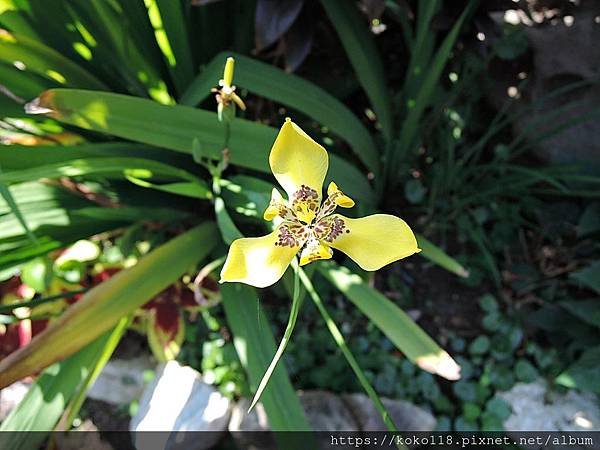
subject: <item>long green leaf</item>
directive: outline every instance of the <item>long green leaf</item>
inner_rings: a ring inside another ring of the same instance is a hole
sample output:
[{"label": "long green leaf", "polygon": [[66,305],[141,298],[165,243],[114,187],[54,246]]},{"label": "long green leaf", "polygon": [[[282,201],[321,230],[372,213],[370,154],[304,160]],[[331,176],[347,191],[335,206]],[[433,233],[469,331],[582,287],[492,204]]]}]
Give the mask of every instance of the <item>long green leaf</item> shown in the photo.
[{"label": "long green leaf", "polygon": [[[276,351],[275,341],[270,330],[270,325],[253,289],[238,283],[232,284],[227,283],[221,286],[221,292],[228,323],[232,330],[234,337],[234,344],[241,361],[248,374],[251,387],[254,391],[259,383],[264,372]],[[261,401],[267,413],[271,429],[277,431],[306,431],[310,428],[284,367],[280,365],[275,369],[268,385],[263,393]]]},{"label": "long green leaf", "polygon": [[171,54],[171,58],[167,58],[174,82],[179,92],[183,92],[192,80],[195,71],[193,67],[193,58],[188,38],[186,25],[181,2],[170,0],[155,0],[160,16],[160,21],[168,42]]},{"label": "long green leaf", "polygon": [[2,179],[3,173],[1,165],[0,167],[0,194],[4,199],[4,200],[25,231],[32,242],[36,243],[36,237],[31,231],[24,216],[23,215],[19,207],[15,201],[9,189],[7,182]]},{"label": "long green leaf", "polygon": [[30,344],[13,353],[0,362],[0,387],[6,386],[13,382],[39,370],[74,353],[113,326],[120,319],[142,305],[179,278],[183,274],[206,256],[217,243],[217,230],[213,223],[206,223],[192,229],[168,242],[142,258],[137,265],[122,271],[89,291],[46,329],[32,340]]},{"label": "long green leaf", "polygon": [[119,157],[134,158],[157,161],[181,168],[190,168],[190,158],[185,155],[140,144],[125,142],[109,143],[99,143],[74,145],[70,146],[44,145],[35,146],[15,145],[0,147],[0,164],[6,172],[10,171],[28,169],[39,166],[81,159]]},{"label": "long green leaf", "polygon": [[449,271],[461,277],[466,278],[469,276],[469,272],[457,261],[441,249],[432,243],[423,236],[417,233],[417,236],[418,245],[421,250],[420,255]]},{"label": "long green leaf", "polygon": [[320,265],[318,269],[321,274],[353,302],[394,344],[401,351],[413,362],[425,370],[451,380],[457,380],[460,376],[460,368],[447,352],[442,349],[405,313],[379,292],[367,284],[357,275],[352,273],[347,269],[334,263]]},{"label": "long green leaf", "polygon": [[[275,342],[267,317],[261,307],[255,290],[239,283],[226,283],[221,286],[221,293],[228,323],[234,333],[234,343],[237,352],[250,380],[251,389],[258,391],[264,373],[276,351]],[[295,431],[310,430],[309,426],[284,366],[280,365],[274,367],[261,397],[263,405],[269,418],[271,429],[276,430]],[[225,210],[221,197],[216,197],[215,210],[220,231],[226,242],[231,243],[233,239],[243,237]],[[281,448],[302,448],[292,442],[287,442]]]},{"label": "long green leaf", "polygon": [[388,181],[395,184],[397,180],[396,174],[400,163],[407,154],[411,150],[419,130],[419,122],[431,100],[444,68],[450,57],[452,49],[458,37],[459,33],[466,18],[471,12],[477,0],[471,0],[444,40],[427,68],[426,74],[423,78],[417,91],[410,98],[408,108],[408,112],[401,129],[398,145],[389,147],[397,150],[388,157]]},{"label": "long green leaf", "polygon": [[46,434],[54,428],[67,404],[88,374],[98,356],[110,338],[111,332],[108,332],[87,345],[87,346],[68,358],[47,368],[31,387],[25,397],[3,422],[0,428],[0,447],[5,450],[38,449],[46,438]]},{"label": "long green leaf", "polygon": [[298,272],[299,268],[297,261],[294,261],[294,282],[291,307],[288,322],[281,341],[275,353],[256,390],[248,411],[251,411],[261,397],[261,396],[268,384],[271,377],[289,342],[296,323],[301,304],[299,285],[299,276]]},{"label": "long green leaf", "polygon": [[307,275],[301,270],[300,277],[304,285],[323,318],[332,336],[353,370],[359,381],[373,402],[376,408],[380,413],[385,424],[389,431],[394,432],[398,431],[397,427],[378,395],[369,382],[366,376],[360,367],[354,356],[348,347],[341,332],[331,317]]},{"label": "long green leaf", "polygon": [[7,4],[5,0],[3,5],[0,1],[0,26],[14,32],[32,39],[39,40],[39,36],[34,28],[29,21],[26,15],[21,11],[14,9],[14,5]]},{"label": "long green leaf", "polygon": [[67,2],[68,6],[73,12],[76,22],[80,22],[91,33],[96,44],[92,48],[92,55],[95,51],[99,59],[105,61],[103,65],[111,67],[113,72],[119,75],[120,83],[126,85],[129,91],[142,96],[149,96],[161,103],[170,104],[174,101],[167,91],[166,85],[160,76],[159,69],[148,62],[144,53],[138,48],[137,43],[128,33],[129,18],[125,16],[116,3],[103,0],[89,0],[85,2]]},{"label": "long green leaf", "polygon": [[73,195],[59,188],[41,183],[23,183],[9,187],[11,192],[29,227],[38,239],[35,243],[24,233],[17,219],[12,213],[11,207],[0,199],[0,270],[6,270],[33,258],[63,247],[80,239],[143,220],[156,220],[168,222],[185,219],[190,213],[170,207],[165,207],[163,202],[153,198],[152,204],[145,206],[132,206],[117,208],[108,208],[99,206],[91,202]]},{"label": "long green leaf", "polygon": [[[148,100],[123,95],[101,92],[78,90],[55,89],[47,91],[29,105],[29,111],[40,113],[44,112],[57,120],[86,129],[98,131],[123,138],[189,154],[192,153],[194,139],[198,140],[204,153],[213,159],[220,159],[223,145],[224,125],[217,120],[216,113],[180,106],[164,106]],[[236,118],[231,125],[230,152],[230,163],[269,173],[268,154],[278,131],[267,126]],[[350,163],[335,155],[330,154],[330,169],[329,174],[348,194],[369,204],[373,202],[374,196],[367,179]]]},{"label": "long green leaf", "polygon": [[41,43],[26,37],[0,30],[0,61],[12,65],[17,62],[23,65],[26,70],[63,84],[78,87],[98,89],[104,89],[105,85],[79,66],[59,53]]},{"label": "long green leaf", "polygon": [[70,402],[63,415],[63,419],[59,422],[59,427],[67,431],[70,429],[85,400],[88,391],[98,378],[111,357],[126,331],[132,319],[132,315],[121,319],[113,330],[109,334],[108,338],[92,364],[88,373]]},{"label": "long green leaf", "polygon": [[57,163],[4,173],[0,172],[0,181],[10,184],[37,180],[43,178],[73,177],[94,174],[102,174],[106,176],[115,175],[120,178],[130,175],[142,179],[158,177],[176,178],[196,183],[204,189],[208,197],[208,189],[206,182],[186,171],[154,161],[137,158],[106,158],[100,157],[88,159],[77,159],[62,163]]},{"label": "long green leaf", "polygon": [[363,163],[376,174],[379,172],[379,162],[375,145],[368,131],[353,113],[342,103],[326,91],[314,84],[302,78],[248,57],[231,52],[221,52],[204,69],[201,75],[197,77],[180,99],[180,103],[191,106],[198,104],[210,95],[210,90],[222,75],[224,62],[228,56],[234,56],[236,63],[235,77],[234,81],[237,86],[248,89],[251,93],[267,98],[302,112],[323,125],[346,140]]},{"label": "long green leaf", "polygon": [[343,0],[320,0],[338,35],[349,59],[363,88],[371,101],[385,137],[388,141],[392,139],[393,133],[393,120],[391,108],[390,93],[386,83],[384,67],[373,38],[359,12],[355,6]]}]

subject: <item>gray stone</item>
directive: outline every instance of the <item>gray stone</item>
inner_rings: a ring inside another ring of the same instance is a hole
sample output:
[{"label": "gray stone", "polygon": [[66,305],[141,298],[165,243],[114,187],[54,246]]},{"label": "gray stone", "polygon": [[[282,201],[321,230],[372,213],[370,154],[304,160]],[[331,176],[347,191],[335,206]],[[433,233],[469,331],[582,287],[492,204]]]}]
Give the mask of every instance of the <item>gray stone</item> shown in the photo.
[{"label": "gray stone", "polygon": [[[320,390],[298,392],[299,399],[312,430],[317,431],[355,431],[359,430],[358,424],[341,397],[329,392]],[[273,450],[279,448],[272,436],[250,435],[235,432],[242,431],[267,431],[271,429],[264,409],[260,402],[248,415],[247,411],[251,401],[247,399],[241,399],[233,409],[229,429],[238,448],[248,450]],[[328,438],[323,437],[324,441],[316,443],[317,448],[331,448]],[[343,445],[335,448],[344,449]]]},{"label": "gray stone", "polygon": [[102,439],[98,429],[89,418],[74,428],[73,432],[58,432],[53,434],[55,441],[56,447],[62,450],[78,450],[82,449],[91,450],[113,450],[113,447],[107,442]]},{"label": "gray stone", "polygon": [[250,450],[277,450],[277,446],[271,434],[247,434],[242,432],[251,432],[270,431],[270,425],[264,408],[262,403],[258,403],[249,414],[248,409],[251,403],[250,399],[242,398],[232,408],[231,417],[228,428],[236,444],[236,448]]},{"label": "gray stone", "polygon": [[[595,44],[600,41],[600,25],[594,21],[600,14],[598,2],[583,2],[575,9],[574,16],[545,18],[531,22],[523,21],[533,59],[532,70],[527,74],[528,82],[519,99],[513,103],[512,112],[517,115],[531,105],[537,105],[513,123],[515,135],[526,132],[536,154],[545,161],[553,163],[587,163],[586,170],[591,173],[600,173],[600,123],[596,117],[589,117],[589,113],[600,104],[600,86],[592,84],[582,86],[565,94],[540,103],[542,98],[555,90],[580,81],[592,80],[600,75],[600,46]],[[513,62],[494,66],[495,88],[488,91],[488,97],[498,109],[509,99],[507,92],[510,87],[519,84]],[[537,143],[533,141],[549,133],[561,124],[576,120],[586,115],[589,118]],[[570,107],[550,118],[547,114],[557,111],[566,105]],[[493,16],[498,19],[501,15]]]},{"label": "gray stone", "polygon": [[154,365],[151,360],[149,354],[131,359],[114,359],[109,361],[105,366],[97,379],[88,392],[88,397],[97,400],[106,402],[111,404],[120,405],[128,404],[140,398],[144,389],[144,371],[153,369]]},{"label": "gray stone", "polygon": [[26,395],[32,382],[27,382],[20,380],[0,390],[0,421],[4,421],[9,414]]},{"label": "gray stone", "polygon": [[[426,432],[434,430],[436,426],[436,420],[433,415],[421,408],[411,403],[401,400],[381,398],[384,405],[398,429],[405,431],[422,431]],[[386,431],[387,429],[380,414],[369,397],[363,393],[346,394],[342,397],[359,424],[359,428],[364,431]]]},{"label": "gray stone", "polygon": [[299,391],[299,396],[300,402],[304,409],[309,423],[312,429],[316,431],[355,431],[360,429],[358,423],[341,397],[329,392],[321,390]]},{"label": "gray stone", "polygon": [[[300,402],[306,414],[307,419],[312,429],[316,431],[383,431],[387,430],[383,421],[369,398],[362,393],[350,394],[339,396],[329,392],[320,390],[298,392]],[[235,441],[238,448],[249,450],[261,449],[269,450],[278,448],[272,436],[251,435],[236,433],[240,431],[270,431],[270,426],[266,413],[260,402],[249,415],[247,411],[251,401],[247,399],[241,399],[232,409],[231,419],[228,427]],[[401,430],[420,431],[432,431],[436,425],[436,420],[430,413],[408,402],[384,398],[382,400],[396,424]],[[331,448],[331,444],[326,437],[323,442],[317,442],[317,448]],[[340,445],[335,448],[347,448]]]},{"label": "gray stone", "polygon": [[[138,433],[134,435],[135,445],[139,450],[159,448],[164,449],[184,448],[194,450],[208,449],[216,445],[227,429],[230,417],[230,401],[211,386],[202,381],[200,373],[190,367],[182,366],[175,360],[159,366],[155,380],[145,389],[140,401],[138,412],[132,419],[130,425],[130,431],[171,431],[170,435],[166,433],[156,434]],[[209,431],[214,432],[204,434],[202,440],[192,434],[176,433],[182,431]]]},{"label": "gray stone", "polygon": [[498,395],[511,406],[513,413],[504,423],[505,430],[518,431],[536,430],[543,431],[600,431],[600,409],[597,395],[588,392],[582,393],[570,389],[566,394],[559,394],[548,389],[546,382],[541,379],[533,383],[518,383],[510,390]]}]

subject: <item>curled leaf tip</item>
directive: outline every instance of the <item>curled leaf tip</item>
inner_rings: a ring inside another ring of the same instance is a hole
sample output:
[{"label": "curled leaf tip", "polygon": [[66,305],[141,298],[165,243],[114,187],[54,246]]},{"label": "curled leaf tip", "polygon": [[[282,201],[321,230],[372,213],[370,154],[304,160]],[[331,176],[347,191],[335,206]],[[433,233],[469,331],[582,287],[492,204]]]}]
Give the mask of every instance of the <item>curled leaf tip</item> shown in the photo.
[{"label": "curled leaf tip", "polygon": [[40,114],[46,114],[55,112],[55,110],[49,107],[50,103],[50,96],[47,92],[29,102],[24,105],[24,109],[27,114],[33,114],[31,115]]},{"label": "curled leaf tip", "polygon": [[461,368],[447,352],[442,351],[436,354],[429,354],[416,359],[416,364],[422,369],[435,374],[452,381],[460,380],[461,376]]}]

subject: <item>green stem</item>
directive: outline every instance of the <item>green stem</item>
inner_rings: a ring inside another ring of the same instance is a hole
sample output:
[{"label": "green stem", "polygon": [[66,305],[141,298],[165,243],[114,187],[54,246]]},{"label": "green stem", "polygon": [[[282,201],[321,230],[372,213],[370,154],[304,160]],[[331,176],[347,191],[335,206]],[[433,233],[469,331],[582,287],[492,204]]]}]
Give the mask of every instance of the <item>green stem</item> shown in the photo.
[{"label": "green stem", "polygon": [[[320,297],[316,291],[307,275],[300,269],[299,273],[299,277],[323,318],[332,336],[366,392],[373,402],[389,431],[394,432],[399,431],[375,390],[370,384],[351,351],[349,349],[342,334],[325,307]],[[398,448],[406,448],[403,445]]]},{"label": "green stem", "polygon": [[16,303],[5,305],[0,305],[0,314],[10,313],[15,309],[23,307],[33,308],[42,304],[65,298],[69,298],[85,292],[89,289],[80,289],[78,290],[70,291],[48,296],[35,299],[29,301]]},{"label": "green stem", "polygon": [[294,272],[294,286],[292,304],[287,326],[284,335],[274,356],[270,364],[262,378],[248,411],[249,413],[259,400],[271,376],[274,371],[279,360],[283,354],[288,343],[296,323],[297,318],[301,303],[299,292],[299,268],[297,262],[293,260],[292,265]]}]

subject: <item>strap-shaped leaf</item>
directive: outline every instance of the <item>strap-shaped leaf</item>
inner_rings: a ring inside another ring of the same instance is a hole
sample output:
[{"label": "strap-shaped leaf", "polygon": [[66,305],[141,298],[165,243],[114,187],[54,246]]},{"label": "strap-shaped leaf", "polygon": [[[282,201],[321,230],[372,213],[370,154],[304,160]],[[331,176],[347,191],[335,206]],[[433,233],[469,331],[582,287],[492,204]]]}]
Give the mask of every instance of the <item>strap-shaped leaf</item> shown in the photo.
[{"label": "strap-shaped leaf", "polygon": [[183,92],[193,78],[195,71],[193,67],[193,58],[192,53],[188,39],[188,32],[181,2],[169,0],[154,0],[150,2],[156,4],[158,14],[152,19],[159,20],[163,30],[156,30],[157,38],[161,32],[164,34],[168,43],[168,49],[165,55],[172,79],[179,92]]},{"label": "strap-shaped leaf", "polygon": [[207,184],[201,179],[184,170],[180,169],[155,161],[138,158],[108,158],[100,157],[87,159],[83,158],[25,169],[0,173],[0,181],[9,184],[38,180],[42,178],[52,178],[81,176],[93,174],[101,174],[108,176],[123,178],[130,176],[143,179],[156,178],[180,179],[198,184],[206,194],[205,198],[209,196]]},{"label": "strap-shaped leaf", "polygon": [[365,165],[376,174],[380,171],[377,151],[370,133],[361,122],[343,103],[315,84],[295,75],[287,73],[280,69],[245,56],[230,52],[222,52],[211,61],[189,87],[180,100],[181,104],[193,106],[199,103],[210,95],[210,90],[222,75],[224,63],[228,56],[234,56],[236,63],[234,85],[248,89],[253,94],[267,98],[297,110],[305,114],[328,128],[334,133],[344,138]]},{"label": "strap-shaped leaf", "polygon": [[104,89],[105,85],[88,72],[59,53],[43,44],[21,35],[10,33],[4,30],[0,30],[0,61],[12,65],[18,60],[29,71],[66,85],[99,89]]},{"label": "strap-shaped leaf", "polygon": [[466,278],[469,276],[469,272],[460,263],[450,256],[443,250],[425,238],[423,235],[416,234],[418,245],[421,250],[420,255],[428,259],[443,268],[461,277]]},{"label": "strap-shaped leaf", "polygon": [[175,238],[145,256],[134,266],[120,272],[105,282],[93,288],[26,346],[15,352],[0,362],[0,387],[4,387],[19,379],[36,372],[74,353],[115,325],[123,317],[145,303],[176,280],[189,269],[203,259],[217,243],[217,230],[214,224],[209,222],[198,226]]},{"label": "strap-shaped leaf", "polygon": [[319,272],[353,302],[394,344],[410,360],[423,369],[451,380],[460,379],[460,368],[448,353],[442,349],[404,312],[378,291],[367,284],[357,275],[352,273],[345,267],[341,267],[334,263],[323,263],[318,268]]},{"label": "strap-shaped leaf", "polygon": [[[54,89],[45,92],[29,106],[29,112],[44,113],[62,122],[95,131],[184,153],[191,154],[195,138],[200,143],[203,153],[212,158],[220,159],[223,145],[224,125],[218,121],[215,113],[183,106],[167,106],[143,99],[124,95],[92,91],[63,89]],[[231,129],[229,146],[231,163],[264,172],[269,174],[268,155],[277,133],[276,129],[247,120],[235,119],[231,125]],[[330,154],[330,168],[329,173],[348,194],[357,199],[372,203],[374,196],[366,177],[362,174],[350,163],[335,155]]]},{"label": "strap-shaped leaf", "polygon": [[98,338],[76,353],[63,361],[47,368],[34,383],[24,398],[3,422],[0,428],[0,442],[3,450],[15,450],[27,448],[39,448],[46,438],[44,431],[50,432],[56,425],[69,401],[90,372],[102,350],[109,342],[114,331],[110,331]]},{"label": "strap-shaped leaf", "polygon": [[[255,289],[239,283],[226,283],[221,286],[221,293],[228,323],[234,335],[234,344],[241,362],[249,377],[251,389],[257,392],[265,371],[276,352],[275,342],[268,319],[261,307]],[[310,428],[284,366],[280,363],[272,372],[261,396],[261,401],[267,413],[272,430],[306,431]],[[229,243],[242,236],[225,209],[221,198],[217,196],[215,204],[218,225],[225,241]],[[302,448],[296,440],[281,442],[282,448]],[[277,439],[287,439],[282,435],[277,435]]]},{"label": "strap-shaped leaf", "polygon": [[360,83],[370,99],[385,137],[388,141],[392,139],[393,133],[393,120],[391,108],[390,93],[387,86],[383,64],[373,39],[373,35],[369,32],[366,22],[361,17],[358,8],[344,0],[322,0],[321,2],[338,35]]}]

